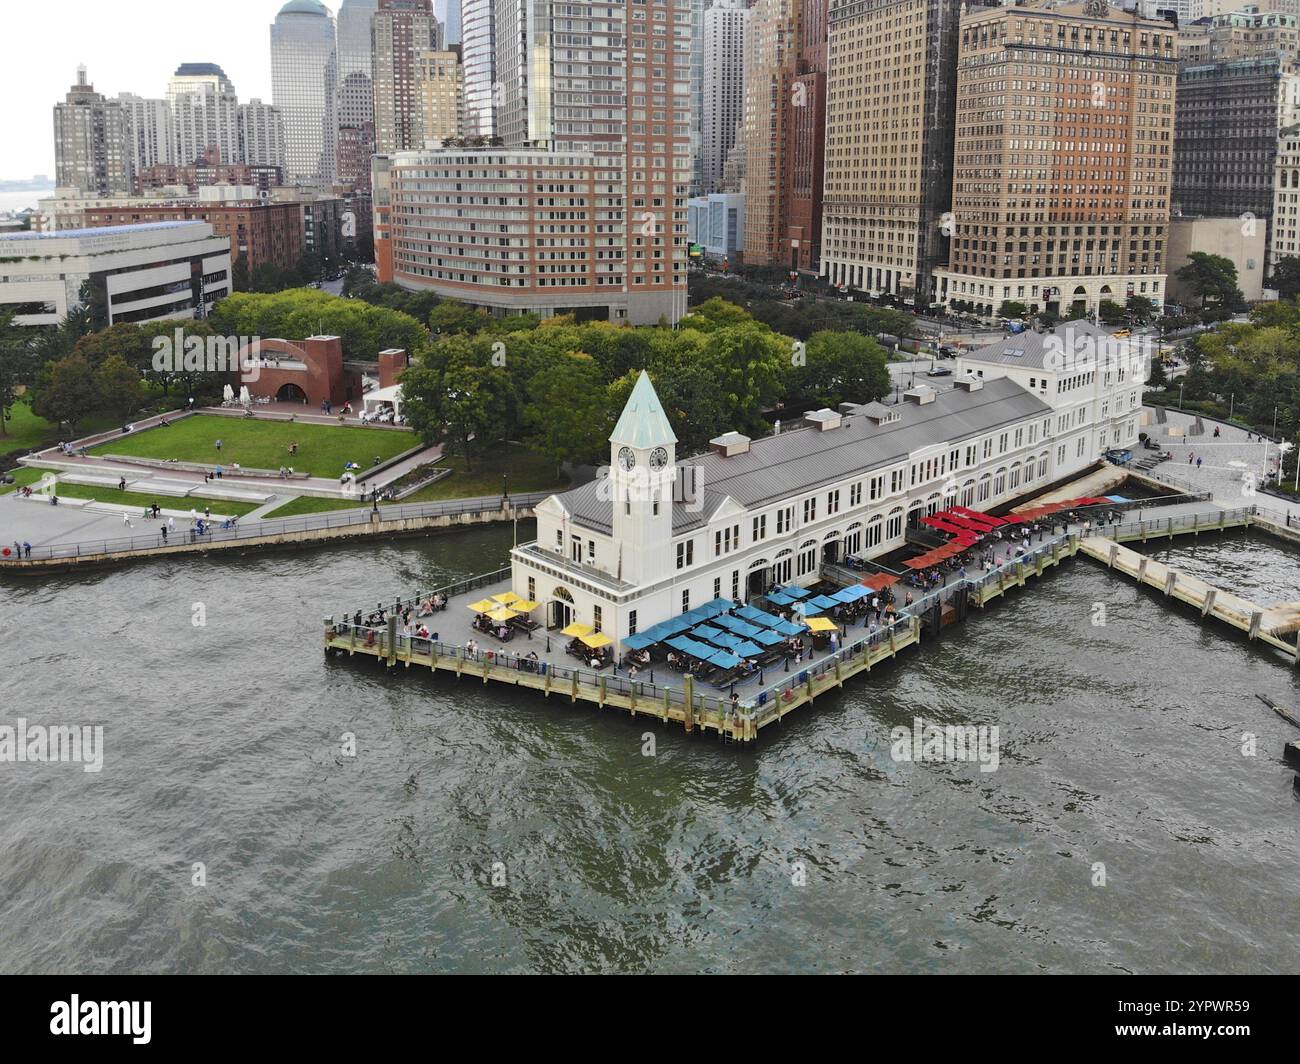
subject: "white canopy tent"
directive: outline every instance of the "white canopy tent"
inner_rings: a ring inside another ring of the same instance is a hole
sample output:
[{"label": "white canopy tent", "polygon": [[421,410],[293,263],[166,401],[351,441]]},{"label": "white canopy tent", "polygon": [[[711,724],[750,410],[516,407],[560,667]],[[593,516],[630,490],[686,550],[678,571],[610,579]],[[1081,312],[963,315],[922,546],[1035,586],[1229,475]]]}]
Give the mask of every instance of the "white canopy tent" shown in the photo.
[{"label": "white canopy tent", "polygon": [[396,418],[401,416],[402,394],[401,384],[397,384],[385,388],[375,389],[366,393],[363,397],[363,413],[369,418],[374,418],[390,410]]}]

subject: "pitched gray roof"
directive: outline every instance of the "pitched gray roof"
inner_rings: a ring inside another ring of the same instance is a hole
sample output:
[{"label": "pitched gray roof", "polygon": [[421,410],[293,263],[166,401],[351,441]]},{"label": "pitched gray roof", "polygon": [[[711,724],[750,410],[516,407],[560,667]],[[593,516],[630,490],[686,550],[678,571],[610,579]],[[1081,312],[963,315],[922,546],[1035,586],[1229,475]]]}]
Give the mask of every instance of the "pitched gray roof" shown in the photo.
[{"label": "pitched gray roof", "polygon": [[[1075,344],[1074,350],[1090,346],[1094,350],[1100,350],[1103,343],[1124,344],[1125,340],[1114,340],[1111,331],[1081,320],[1062,324],[1053,332],[1038,333],[1031,331],[1009,336],[994,343],[962,355],[964,361],[1018,366],[1023,368],[1052,369],[1059,368],[1061,354],[1070,350],[1067,345]],[[1058,359],[1058,366],[1049,366],[1045,360],[1047,353],[1055,352]]]},{"label": "pitched gray roof", "polygon": [[[711,452],[678,462],[678,481],[683,480],[683,466],[693,466],[702,492],[700,502],[692,507],[680,502],[674,505],[673,528],[675,535],[706,525],[726,496],[748,508],[756,508],[907,459],[912,452],[937,444],[954,444],[1036,416],[1049,414],[1052,408],[1012,380],[1000,377],[971,392],[958,388],[936,393],[936,399],[923,405],[908,402],[893,408],[902,414],[900,421],[878,425],[856,410],[838,429],[799,428],[754,441],[748,452],[726,458]],[[594,482],[557,496],[578,524],[609,534],[612,529],[612,504]]]}]

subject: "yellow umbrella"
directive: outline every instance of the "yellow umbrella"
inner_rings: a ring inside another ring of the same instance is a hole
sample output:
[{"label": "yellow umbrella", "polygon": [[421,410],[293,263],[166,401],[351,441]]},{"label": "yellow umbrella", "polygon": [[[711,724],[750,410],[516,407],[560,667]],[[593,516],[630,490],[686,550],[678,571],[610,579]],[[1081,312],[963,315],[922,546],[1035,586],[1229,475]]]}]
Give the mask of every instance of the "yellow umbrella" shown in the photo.
[{"label": "yellow umbrella", "polygon": [[811,631],[816,632],[829,632],[838,630],[838,626],[830,619],[823,617],[813,617],[805,620],[804,622]]},{"label": "yellow umbrella", "polygon": [[592,632],[591,634],[583,635],[580,640],[586,645],[594,649],[612,644],[613,640],[602,632]]},{"label": "yellow umbrella", "polygon": [[518,615],[516,611],[510,608],[503,606],[487,613],[487,616],[496,621],[501,622],[507,622]]},{"label": "yellow umbrella", "polygon": [[568,636],[580,637],[591,633],[595,630],[590,626],[577,622],[573,622],[561,631],[561,634]]},{"label": "yellow umbrella", "polygon": [[468,608],[478,613],[487,613],[499,607],[500,604],[490,599],[484,599],[475,603],[469,604]]},{"label": "yellow umbrella", "polygon": [[527,600],[518,600],[511,603],[510,608],[521,613],[528,613],[540,606],[540,602]]},{"label": "yellow umbrella", "polygon": [[520,596],[511,591],[499,595],[491,596],[495,601],[507,606],[511,606],[520,600]]}]

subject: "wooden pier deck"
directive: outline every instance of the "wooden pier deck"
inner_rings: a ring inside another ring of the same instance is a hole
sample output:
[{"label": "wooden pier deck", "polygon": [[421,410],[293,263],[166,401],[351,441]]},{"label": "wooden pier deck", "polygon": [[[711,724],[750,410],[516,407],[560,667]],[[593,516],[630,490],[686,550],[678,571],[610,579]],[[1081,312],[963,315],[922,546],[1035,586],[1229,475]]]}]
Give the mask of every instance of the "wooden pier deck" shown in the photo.
[{"label": "wooden pier deck", "polygon": [[1264,607],[1126,547],[1109,537],[1090,537],[1082,540],[1078,549],[1085,555],[1103,563],[1112,571],[1133,578],[1138,584],[1158,589],[1168,598],[1183,602],[1198,609],[1202,618],[1216,619],[1246,633],[1251,641],[1261,641],[1282,651],[1292,658],[1293,664],[1300,666],[1300,641],[1294,644],[1285,637],[1300,626],[1300,602]]}]

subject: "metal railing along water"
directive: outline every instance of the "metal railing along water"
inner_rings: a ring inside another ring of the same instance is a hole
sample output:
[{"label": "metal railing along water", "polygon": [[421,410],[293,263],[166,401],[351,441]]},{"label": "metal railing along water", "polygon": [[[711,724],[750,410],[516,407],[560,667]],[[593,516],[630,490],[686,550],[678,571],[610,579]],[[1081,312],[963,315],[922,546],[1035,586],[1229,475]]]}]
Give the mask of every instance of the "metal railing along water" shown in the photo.
[{"label": "metal railing along water", "polygon": [[[279,519],[263,519],[227,528],[210,525],[202,535],[188,527],[177,527],[164,537],[161,532],[120,538],[34,546],[26,559],[0,557],[0,565],[24,560],[69,559],[106,554],[125,554],[179,546],[201,546],[213,543],[255,539],[302,532],[368,525],[375,519],[373,507]],[[425,504],[381,505],[377,512],[382,522],[413,520],[501,511],[509,506],[515,509],[531,507],[554,493],[541,492],[506,496],[486,497]],[[39,505],[24,500],[21,505]]]}]

